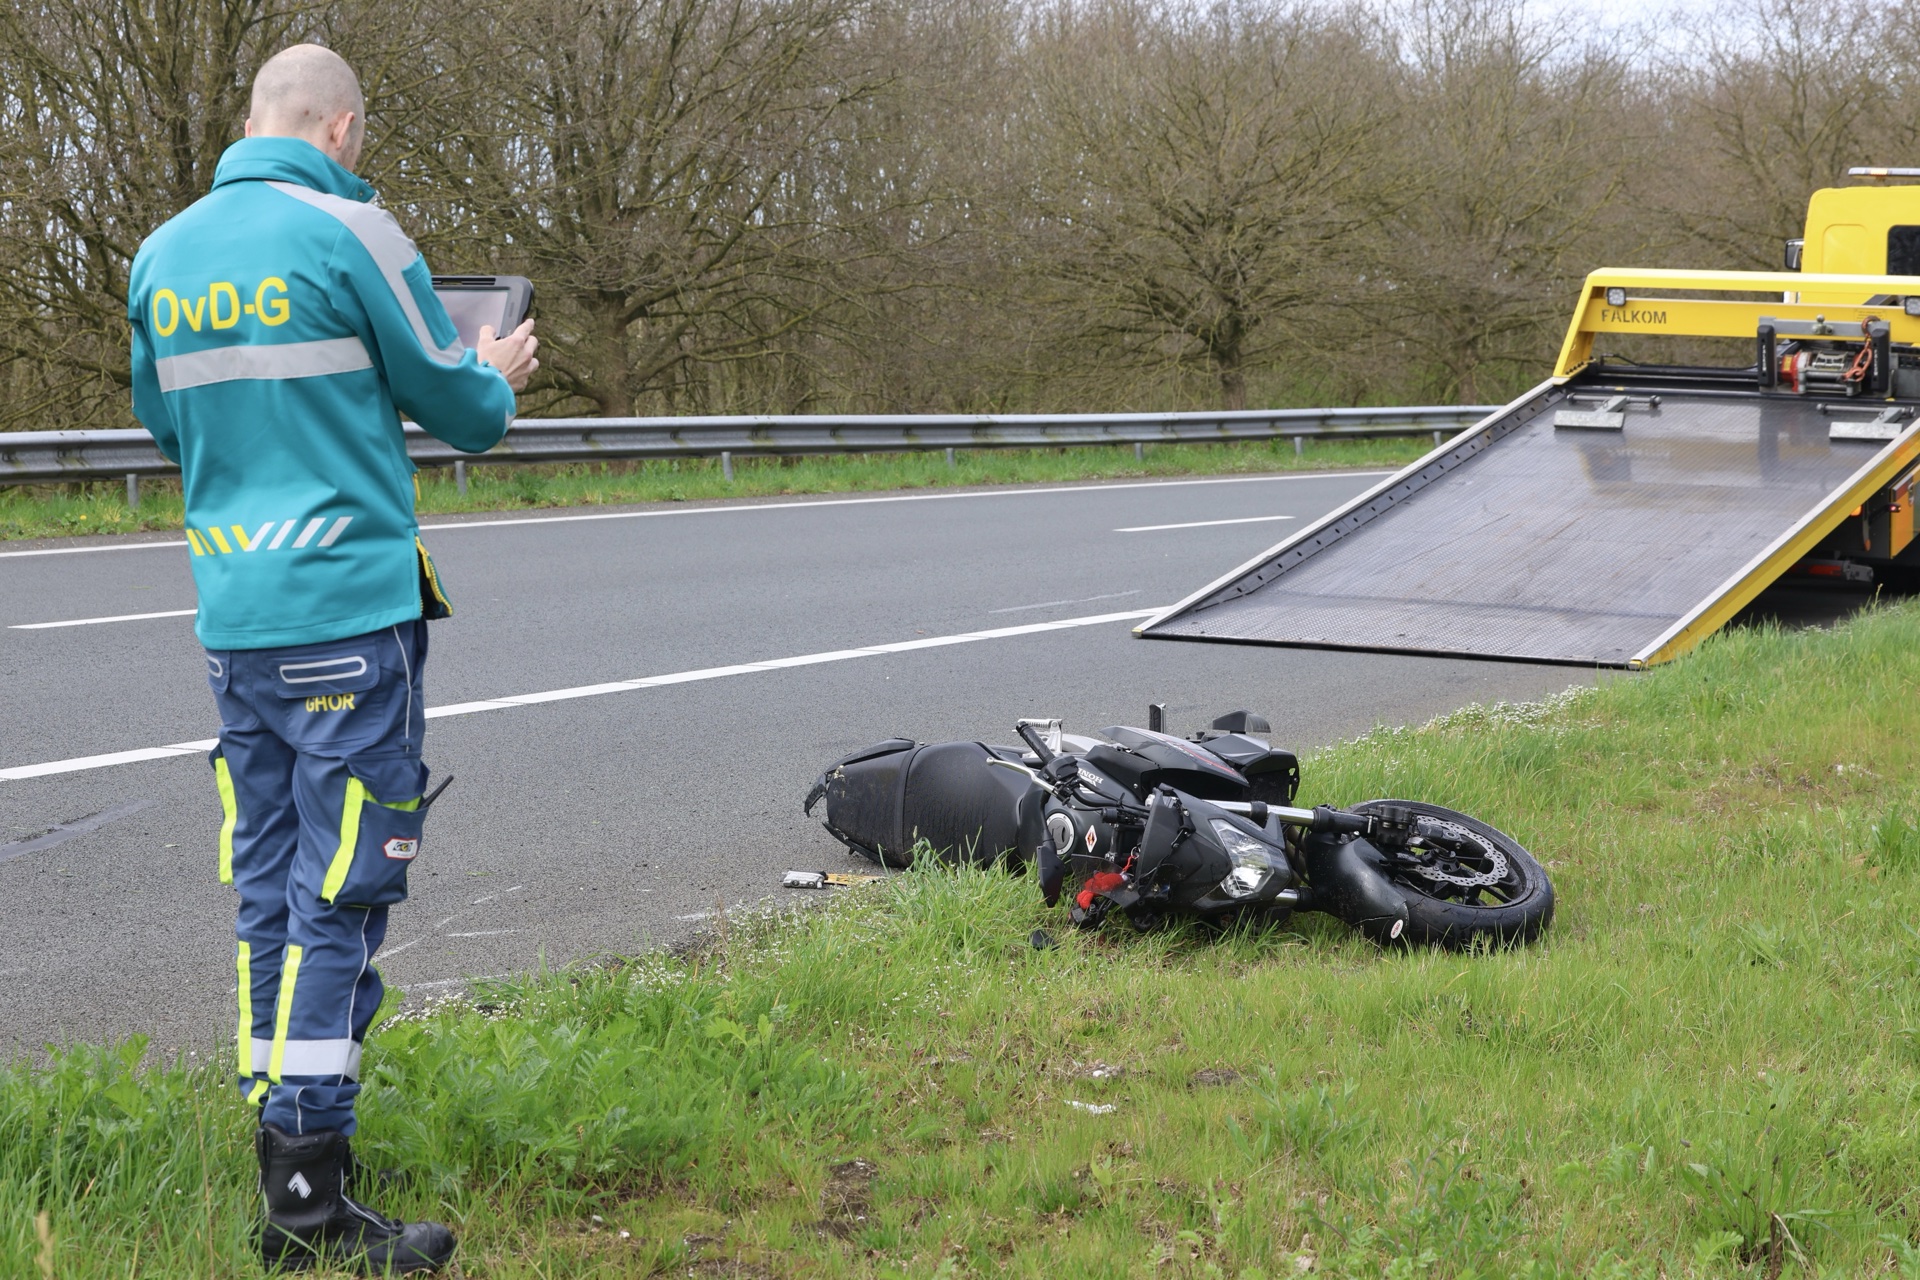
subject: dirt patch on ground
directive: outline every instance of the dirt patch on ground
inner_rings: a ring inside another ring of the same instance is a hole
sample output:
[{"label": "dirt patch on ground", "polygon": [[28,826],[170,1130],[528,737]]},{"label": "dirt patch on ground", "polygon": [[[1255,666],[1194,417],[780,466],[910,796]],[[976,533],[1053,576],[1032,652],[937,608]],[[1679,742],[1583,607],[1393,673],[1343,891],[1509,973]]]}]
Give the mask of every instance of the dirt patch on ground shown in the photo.
[{"label": "dirt patch on ground", "polygon": [[780,1280],[780,1274],[760,1264],[736,1259],[711,1259],[694,1263],[688,1267],[685,1274],[691,1277],[737,1280]]},{"label": "dirt patch on ground", "polygon": [[1190,1086],[1195,1088],[1218,1087],[1235,1084],[1242,1079],[1241,1073],[1229,1068],[1207,1068],[1195,1072],[1190,1078]]},{"label": "dirt patch on ground", "polygon": [[872,1186],[879,1173],[878,1165],[863,1159],[856,1159],[833,1166],[821,1196],[820,1227],[825,1232],[843,1238],[858,1230],[866,1224],[871,1214]]}]

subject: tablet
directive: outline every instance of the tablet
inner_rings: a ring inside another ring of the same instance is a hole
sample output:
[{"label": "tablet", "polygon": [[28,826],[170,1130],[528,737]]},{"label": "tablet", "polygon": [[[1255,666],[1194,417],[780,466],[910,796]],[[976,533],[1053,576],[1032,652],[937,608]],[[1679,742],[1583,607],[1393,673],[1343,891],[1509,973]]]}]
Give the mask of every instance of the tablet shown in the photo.
[{"label": "tablet", "polygon": [[526,318],[533,302],[533,285],[527,278],[518,276],[433,276],[432,283],[435,294],[441,300],[464,345],[470,348],[476,346],[481,326],[492,325],[496,336],[510,332]]}]

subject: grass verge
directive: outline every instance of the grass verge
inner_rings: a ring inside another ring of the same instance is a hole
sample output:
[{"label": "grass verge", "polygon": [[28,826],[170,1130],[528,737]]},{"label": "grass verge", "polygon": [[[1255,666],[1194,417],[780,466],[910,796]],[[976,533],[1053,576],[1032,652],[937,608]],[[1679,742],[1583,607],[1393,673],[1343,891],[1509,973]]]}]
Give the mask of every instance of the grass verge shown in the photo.
[{"label": "grass verge", "polygon": [[[1130,447],[961,451],[951,469],[939,453],[735,459],[735,479],[728,483],[716,458],[544,466],[474,465],[469,469],[469,493],[459,495],[450,469],[421,470],[418,509],[423,515],[614,504],[1006,484],[1060,483],[1086,480],[1403,466],[1431,447],[1425,440],[1305,441],[1299,456],[1288,441],[1209,445],[1153,445],[1136,461]],[[142,482],[139,510],[127,508],[124,483],[0,488],[0,540],[175,530],[182,526],[182,500],[178,480],[156,479]]]},{"label": "grass verge", "polygon": [[[1026,945],[1036,924],[1064,933],[1027,882],[988,873],[908,873],[802,916],[736,923],[702,956],[625,961],[489,987],[474,999],[387,1021],[369,1050],[361,1151],[407,1173],[390,1206],[457,1225],[465,1277],[788,1276],[1640,1277],[1920,1275],[1920,1158],[1914,1108],[1920,1089],[1920,813],[1909,781],[1920,753],[1920,607],[1871,612],[1834,633],[1731,632],[1678,665],[1537,705],[1472,709],[1416,729],[1378,732],[1307,762],[1309,801],[1409,795],[1453,803],[1516,833],[1545,859],[1560,889],[1560,917],[1544,945],[1500,955],[1381,952],[1316,916],[1283,930],[1065,936],[1053,951]],[[0,1072],[0,1275],[65,1277],[250,1275],[248,1115],[211,1066],[137,1068],[138,1044]]]}]

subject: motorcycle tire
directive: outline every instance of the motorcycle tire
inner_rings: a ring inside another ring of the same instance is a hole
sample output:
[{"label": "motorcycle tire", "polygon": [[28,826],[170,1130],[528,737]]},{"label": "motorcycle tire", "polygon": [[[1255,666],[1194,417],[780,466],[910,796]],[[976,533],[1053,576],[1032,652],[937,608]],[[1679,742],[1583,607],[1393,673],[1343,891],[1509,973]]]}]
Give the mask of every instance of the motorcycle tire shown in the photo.
[{"label": "motorcycle tire", "polygon": [[1393,805],[1411,809],[1419,818],[1442,822],[1464,830],[1498,856],[1499,867],[1493,857],[1452,865],[1452,874],[1470,877],[1500,873],[1494,882],[1464,886],[1402,869],[1381,868],[1407,899],[1409,916],[1403,940],[1411,944],[1461,949],[1482,941],[1503,947],[1533,942],[1550,926],[1555,906],[1554,889],[1542,865],[1512,837],[1464,813],[1424,802],[1380,799],[1352,806],[1352,811],[1364,814],[1380,806]]}]

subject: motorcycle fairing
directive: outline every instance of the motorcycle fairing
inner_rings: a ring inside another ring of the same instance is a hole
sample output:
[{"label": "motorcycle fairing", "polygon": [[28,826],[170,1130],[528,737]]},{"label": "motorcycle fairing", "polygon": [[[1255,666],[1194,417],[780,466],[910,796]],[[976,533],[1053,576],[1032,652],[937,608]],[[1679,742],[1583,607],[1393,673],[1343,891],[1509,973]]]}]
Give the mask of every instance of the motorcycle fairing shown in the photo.
[{"label": "motorcycle fairing", "polygon": [[1124,726],[1112,726],[1101,731],[1104,735],[1130,752],[1151,762],[1161,771],[1155,781],[1176,787],[1182,792],[1206,799],[1235,800],[1244,798],[1248,788],[1247,778],[1203,747],[1168,734]]}]

